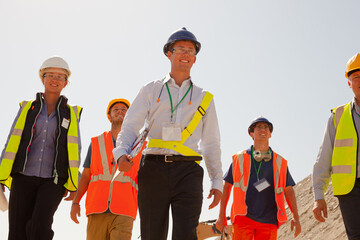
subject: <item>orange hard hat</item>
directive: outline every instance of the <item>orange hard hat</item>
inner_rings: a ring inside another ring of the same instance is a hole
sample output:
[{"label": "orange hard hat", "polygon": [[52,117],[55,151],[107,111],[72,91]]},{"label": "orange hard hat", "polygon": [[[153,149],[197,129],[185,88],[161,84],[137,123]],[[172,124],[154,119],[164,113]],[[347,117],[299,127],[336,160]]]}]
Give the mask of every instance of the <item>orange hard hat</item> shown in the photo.
[{"label": "orange hard hat", "polygon": [[119,99],[114,99],[109,102],[106,113],[109,118],[109,112],[112,106],[116,104],[117,103],[122,103],[126,105],[128,109],[130,107],[130,103],[127,99],[121,98],[117,98]]}]

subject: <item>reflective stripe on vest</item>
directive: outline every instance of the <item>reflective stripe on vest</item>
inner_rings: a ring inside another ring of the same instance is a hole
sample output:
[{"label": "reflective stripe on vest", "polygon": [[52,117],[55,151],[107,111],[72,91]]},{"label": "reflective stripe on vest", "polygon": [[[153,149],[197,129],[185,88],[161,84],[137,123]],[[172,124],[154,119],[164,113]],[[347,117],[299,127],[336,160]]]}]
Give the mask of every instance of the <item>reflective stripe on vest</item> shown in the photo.
[{"label": "reflective stripe on vest", "polygon": [[[233,188],[234,186],[233,197],[234,201],[232,206],[231,215],[232,222],[234,222],[236,214],[237,215],[246,215],[247,211],[247,207],[246,204],[239,204],[241,203],[245,203],[247,188],[248,188],[249,176],[251,166],[251,162],[249,161],[244,161],[244,154],[246,154],[246,151],[242,151],[244,152],[233,155]],[[244,173],[244,169],[245,167],[246,171]],[[236,203],[235,201],[236,198]]]},{"label": "reflective stripe on vest", "polygon": [[[248,187],[250,177],[251,163],[251,156],[244,151],[233,155],[233,185],[234,189],[233,194],[233,203],[231,211],[231,221],[234,223],[236,215],[245,216],[247,213],[246,198],[246,194]],[[285,206],[284,190],[286,185],[287,161],[277,154],[278,153],[273,152],[273,163],[274,185],[275,199],[277,206],[277,214],[278,226],[279,226],[287,221],[287,217],[286,213]]]},{"label": "reflective stripe on vest", "polygon": [[26,120],[27,113],[30,108],[33,101],[24,101],[20,103],[21,111],[21,112],[14,127],[13,131],[10,136],[0,167],[0,183],[5,184],[10,190],[11,186],[12,179],[10,176],[11,171],[20,143]]},{"label": "reflective stripe on vest", "polygon": [[196,152],[188,147],[184,145],[183,145],[187,139],[191,136],[200,122],[201,118],[205,115],[206,111],[210,104],[213,98],[212,94],[208,92],[206,92],[204,96],[200,105],[195,113],[193,118],[189,124],[184,129],[181,134],[181,141],[164,141],[161,139],[150,139],[148,146],[148,148],[160,148],[169,149],[177,152],[185,156],[201,156]]},{"label": "reflective stripe on vest", "polygon": [[80,118],[81,108],[82,107],[76,106],[69,106],[70,112],[70,122],[67,135],[67,147],[68,151],[69,171],[69,176],[67,181],[64,185],[64,187],[70,191],[75,191],[77,190],[78,182],[78,170],[80,162],[79,139],[78,132],[78,126]]},{"label": "reflective stripe on vest", "polygon": [[113,149],[113,142],[110,132],[104,132],[102,135],[92,138],[92,148],[91,165],[90,167],[92,175],[87,192],[86,205],[86,214],[103,213],[109,208],[112,213],[120,215],[125,215],[136,218],[137,206],[137,192],[138,188],[137,181],[137,173],[141,156],[141,152],[133,159],[134,164],[131,170],[127,172],[122,172],[111,182],[117,168],[117,164],[114,164],[112,151]]},{"label": "reflective stripe on vest", "polygon": [[356,177],[357,155],[358,138],[354,122],[352,116],[351,103],[347,104],[339,107],[332,110],[334,113],[334,124],[336,132],[334,144],[332,159],[332,176],[331,174],[334,195],[343,195],[349,193],[353,188],[355,183]]},{"label": "reflective stripe on vest", "polygon": [[[22,133],[24,129],[26,120],[27,114],[31,106],[33,101],[24,101],[20,103],[21,111],[15,125],[13,132],[12,132],[6,147],[4,157],[1,163],[0,168],[0,183],[5,184],[10,190],[11,186],[12,178],[10,175],[16,155],[20,145]],[[78,179],[79,152],[78,135],[78,122],[80,118],[81,108],[77,106],[71,107],[68,104],[70,111],[70,123],[68,133],[68,145],[69,169],[69,176],[67,181],[64,185],[64,187],[71,191],[75,191],[77,189]],[[76,109],[76,114],[74,110],[74,109]]]}]

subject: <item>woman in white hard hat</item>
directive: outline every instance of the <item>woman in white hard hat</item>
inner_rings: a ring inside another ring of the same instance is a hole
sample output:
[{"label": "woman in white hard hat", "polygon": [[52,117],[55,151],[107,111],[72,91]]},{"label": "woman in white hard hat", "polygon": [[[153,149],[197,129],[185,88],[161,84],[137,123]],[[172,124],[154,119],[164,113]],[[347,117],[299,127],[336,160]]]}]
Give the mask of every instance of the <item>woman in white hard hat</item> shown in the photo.
[{"label": "woman in white hard hat", "polygon": [[[21,102],[19,111],[15,119],[0,159],[0,183],[11,189],[9,203],[9,240],[27,240],[52,239],[54,234],[51,228],[54,214],[63,197],[67,195],[68,191],[73,192],[77,190],[78,176],[78,168],[81,148],[79,130],[79,122],[82,108],[75,106],[67,105],[67,98],[61,95],[62,90],[67,86],[71,72],[65,60],[55,55],[45,60],[39,70],[40,77],[44,87],[44,93],[37,93],[35,100]],[[73,194],[71,194],[64,200],[72,200]]]}]

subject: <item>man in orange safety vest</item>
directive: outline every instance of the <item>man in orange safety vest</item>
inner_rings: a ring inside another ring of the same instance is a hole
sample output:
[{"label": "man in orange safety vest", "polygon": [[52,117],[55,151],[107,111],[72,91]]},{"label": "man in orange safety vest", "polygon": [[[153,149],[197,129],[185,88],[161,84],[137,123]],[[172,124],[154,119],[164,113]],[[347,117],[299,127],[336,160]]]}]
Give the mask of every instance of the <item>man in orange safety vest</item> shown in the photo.
[{"label": "man in orange safety vest", "polygon": [[87,192],[86,203],[86,215],[88,216],[87,235],[87,240],[91,240],[106,239],[111,240],[116,239],[129,240],[131,239],[133,223],[136,217],[137,211],[137,174],[141,153],[134,157],[133,161],[123,162],[118,168],[122,172],[113,179],[115,172],[118,167],[113,158],[112,150],[115,146],[117,136],[120,131],[126,113],[130,105],[129,101],[125,99],[115,99],[109,102],[107,113],[108,118],[111,123],[111,130],[91,139],[91,143],[84,163],[84,167],[77,192],[72,204],[71,213],[71,218],[75,223],[79,223],[77,216],[80,216],[80,201],[83,195]]},{"label": "man in orange safety vest", "polygon": [[301,231],[301,227],[298,214],[295,194],[292,186],[295,185],[287,166],[287,161],[269,147],[269,142],[273,129],[272,123],[263,117],[258,117],[252,121],[247,131],[254,141],[254,143],[249,149],[239,152],[233,156],[233,161],[229,169],[224,178],[225,182],[221,201],[219,217],[216,223],[217,228],[222,231],[226,223],[226,208],[230,195],[232,187],[234,187],[233,198],[233,203],[231,211],[231,221],[233,225],[233,240],[258,240],[263,239],[276,240],[277,236],[277,228],[288,220],[285,209],[285,198],[293,215],[291,222],[291,231],[295,226],[295,238]]}]

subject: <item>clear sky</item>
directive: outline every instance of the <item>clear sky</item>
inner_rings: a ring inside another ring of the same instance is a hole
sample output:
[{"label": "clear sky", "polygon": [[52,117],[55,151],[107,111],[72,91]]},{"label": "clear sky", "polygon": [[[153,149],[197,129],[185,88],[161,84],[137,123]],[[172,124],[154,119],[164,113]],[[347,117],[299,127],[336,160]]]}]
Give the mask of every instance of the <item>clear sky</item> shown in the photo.
[{"label": "clear sky", "polygon": [[[0,97],[2,113],[0,119],[0,146],[4,145],[20,101],[34,98],[37,91],[44,91],[37,72],[43,60],[54,54],[62,56],[69,64],[73,74],[70,78],[70,83],[63,92],[71,103],[84,107],[81,121],[82,159],[84,159],[91,138],[110,128],[105,112],[109,100],[120,97],[133,100],[141,87],[148,82],[161,78],[170,71],[169,61],[162,52],[162,48],[172,31],[184,26],[195,34],[203,46],[192,69],[193,82],[213,93],[220,123],[223,171],[228,169],[233,154],[250,146],[252,142],[247,133],[248,126],[252,119],[260,115],[267,117],[274,125],[270,146],[288,160],[289,169],[295,181],[299,181],[311,174],[323,133],[331,108],[351,101],[353,94],[344,75],[346,63],[351,56],[360,51],[359,39],[360,1],[310,0],[260,0],[256,1],[234,0],[185,0],[181,1],[161,0],[136,0],[132,1],[106,0],[0,0],[0,70],[1,78]],[[82,217],[80,226],[69,219],[70,203],[63,202],[54,218],[55,240],[66,239],[85,239],[87,217]],[[200,220],[216,219],[219,209],[207,211],[210,201],[206,200]],[[7,213],[0,212],[0,239],[7,239]],[[204,178],[204,198],[208,193],[210,184],[207,174]],[[139,222],[135,221],[133,239],[139,237]]]}]

